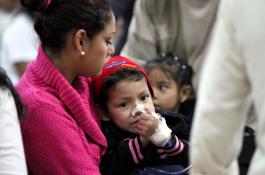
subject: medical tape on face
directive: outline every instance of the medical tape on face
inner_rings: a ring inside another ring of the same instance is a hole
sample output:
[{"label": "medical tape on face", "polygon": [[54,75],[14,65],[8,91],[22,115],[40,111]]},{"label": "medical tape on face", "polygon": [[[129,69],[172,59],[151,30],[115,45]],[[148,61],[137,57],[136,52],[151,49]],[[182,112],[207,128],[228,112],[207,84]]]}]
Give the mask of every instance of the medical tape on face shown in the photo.
[{"label": "medical tape on face", "polygon": [[138,104],[133,110],[132,112],[132,116],[134,116],[139,112],[144,113],[145,111],[144,109],[144,105],[142,104]]}]

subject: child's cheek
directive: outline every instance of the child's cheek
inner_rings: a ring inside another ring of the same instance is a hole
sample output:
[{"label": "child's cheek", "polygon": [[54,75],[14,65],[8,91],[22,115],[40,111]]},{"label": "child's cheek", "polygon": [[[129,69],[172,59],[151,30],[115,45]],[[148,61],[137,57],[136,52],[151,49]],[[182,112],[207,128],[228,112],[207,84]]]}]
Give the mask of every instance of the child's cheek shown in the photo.
[{"label": "child's cheek", "polygon": [[147,104],[145,108],[147,113],[152,114],[150,113],[155,112],[155,108],[153,104],[154,103],[151,103]]}]

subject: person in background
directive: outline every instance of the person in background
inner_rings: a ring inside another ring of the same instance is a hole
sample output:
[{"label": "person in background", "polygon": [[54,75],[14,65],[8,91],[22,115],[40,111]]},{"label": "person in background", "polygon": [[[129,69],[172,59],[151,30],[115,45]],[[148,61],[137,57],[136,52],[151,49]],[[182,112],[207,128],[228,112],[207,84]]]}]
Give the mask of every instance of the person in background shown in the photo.
[{"label": "person in background", "polygon": [[250,116],[248,114],[250,105],[254,104],[256,115],[257,125],[255,129],[256,135],[256,148],[253,156],[250,161],[250,166],[248,172],[249,175],[263,175],[265,171],[265,156],[264,152],[265,144],[265,134],[264,130],[265,126],[265,100],[264,95],[265,81],[264,77],[265,71],[264,67],[265,61],[265,29],[264,12],[265,1],[259,0],[250,1],[252,2],[237,0],[223,0],[221,2],[216,27],[206,60],[201,82],[199,89],[198,98],[193,125],[191,139],[191,148],[190,156],[192,164],[192,175],[216,175],[235,175],[239,174],[237,159],[242,147],[244,129]]},{"label": "person in background", "polygon": [[109,0],[109,1],[112,6],[116,20],[117,25],[116,30],[116,35],[114,39],[115,55],[120,55],[120,52],[124,45],[127,39],[128,31],[130,22],[133,15],[133,11],[135,2],[137,0]]},{"label": "person in background", "polygon": [[219,3],[220,0],[163,0],[159,1],[155,0],[137,0],[135,4],[133,16],[129,28],[127,40],[121,52],[121,55],[131,58],[135,60],[142,65],[148,60],[156,57],[160,53],[169,53],[176,54],[180,57],[186,59],[189,65],[191,65],[194,71],[193,86],[196,92],[198,85],[206,51],[208,50],[208,42],[212,32],[213,26],[214,26]]},{"label": "person in background", "polygon": [[1,39],[2,33],[12,17],[12,10],[15,9],[15,8],[19,2],[20,1],[14,0],[1,0],[0,3],[0,41]]},{"label": "person in background", "polygon": [[6,74],[4,70],[0,66],[0,132],[0,175],[9,175],[14,174],[27,175],[27,169],[24,151],[20,127],[18,118],[22,116],[23,108],[22,102],[21,102],[19,97],[9,78]]},{"label": "person in background", "polygon": [[7,73],[14,85],[16,85],[18,81],[24,72],[28,63],[36,57],[37,53],[37,49],[39,42],[37,35],[33,27],[33,20],[34,14],[29,11],[24,9],[21,5],[19,0],[9,0],[9,4],[13,4],[12,8],[8,6],[9,7],[10,15],[11,16],[8,22],[4,28],[0,42],[0,58],[2,67],[6,70]]},{"label": "person in background", "polygon": [[114,53],[114,49],[111,43],[111,40],[115,32],[115,19],[111,7],[106,0],[20,0],[23,6],[36,11],[40,12],[35,21],[34,27],[40,38],[41,43],[36,59],[29,64],[24,74],[18,84],[17,89],[26,107],[25,116],[21,122],[22,133],[29,170],[32,174],[45,175],[63,175],[67,174],[76,175],[100,175],[99,165],[101,158],[105,151],[107,146],[107,142],[101,130],[99,118],[94,104],[93,95],[91,92],[91,77],[99,75],[108,57]]},{"label": "person in background", "polygon": [[[172,165],[171,173],[178,171],[183,171],[188,164],[187,155],[188,146],[186,142],[181,141],[173,129],[169,128],[166,122],[165,118],[156,113],[152,99],[153,95],[153,91],[150,84],[144,69],[128,58],[117,56],[110,59],[105,65],[101,75],[92,80],[95,89],[96,99],[102,114],[102,129],[108,141],[108,147],[107,152],[102,159],[101,167],[103,175],[112,175],[121,174],[125,175],[134,174],[148,174],[146,168],[162,165]],[[161,169],[165,171],[162,167]]]},{"label": "person in background", "polygon": [[170,53],[162,53],[155,58],[148,61],[144,66],[150,80],[152,87],[154,91],[154,103],[157,108],[161,108],[170,111],[179,113],[185,116],[190,126],[192,121],[195,104],[195,98],[193,94],[192,80],[193,72],[192,67],[187,64],[186,60],[179,57]]}]

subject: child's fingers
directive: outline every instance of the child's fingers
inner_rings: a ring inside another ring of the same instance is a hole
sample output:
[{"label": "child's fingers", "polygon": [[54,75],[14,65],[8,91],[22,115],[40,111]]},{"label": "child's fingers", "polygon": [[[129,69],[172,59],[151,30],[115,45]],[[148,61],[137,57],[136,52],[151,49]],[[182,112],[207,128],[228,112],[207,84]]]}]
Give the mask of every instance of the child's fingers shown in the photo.
[{"label": "child's fingers", "polygon": [[142,117],[144,118],[140,118],[137,123],[141,125],[150,125],[156,127],[158,126],[159,121],[160,120],[154,117]]},{"label": "child's fingers", "polygon": [[145,113],[146,114],[142,114],[140,117],[140,119],[145,120],[149,120],[150,118],[154,118],[151,114]]},{"label": "child's fingers", "polygon": [[148,131],[148,127],[145,125],[138,123],[134,125],[136,126],[135,127],[139,134],[142,133],[146,132],[147,129]]},{"label": "child's fingers", "polygon": [[136,126],[138,134],[144,137],[148,137],[155,133],[156,125],[149,121],[146,121],[142,122],[137,123],[137,125]]}]

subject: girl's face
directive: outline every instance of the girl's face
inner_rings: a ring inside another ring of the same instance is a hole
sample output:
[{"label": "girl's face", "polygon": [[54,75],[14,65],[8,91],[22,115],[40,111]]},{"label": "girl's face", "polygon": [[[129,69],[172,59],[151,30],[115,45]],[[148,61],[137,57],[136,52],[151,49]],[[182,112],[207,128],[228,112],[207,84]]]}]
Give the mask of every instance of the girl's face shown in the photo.
[{"label": "girl's face", "polygon": [[109,99],[107,102],[107,106],[109,113],[111,119],[117,126],[125,131],[132,133],[137,133],[137,129],[136,129],[134,124],[136,123],[139,118],[140,115],[137,115],[133,116],[132,113],[136,106],[141,105],[145,106],[144,107],[144,111],[148,113],[154,112],[155,111],[151,95],[148,88],[145,78],[142,79],[138,81],[132,80],[123,80],[119,82],[110,90],[109,95]]},{"label": "girl's face", "polygon": [[109,57],[114,54],[114,49],[111,40],[115,32],[115,19],[113,14],[110,22],[106,24],[105,28],[91,40],[88,41],[88,46],[86,50],[84,50],[86,54],[85,53],[85,58],[83,63],[82,64],[83,69],[87,70],[89,71],[85,74],[91,76],[96,76],[100,74],[104,65]]},{"label": "girl's face", "polygon": [[159,68],[153,68],[148,75],[154,92],[154,103],[157,107],[171,111],[176,111],[180,103],[180,100],[178,88],[176,81],[172,78],[168,76]]}]

